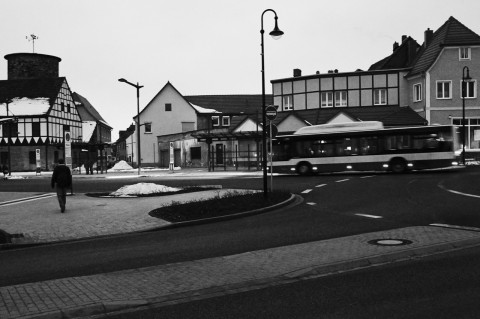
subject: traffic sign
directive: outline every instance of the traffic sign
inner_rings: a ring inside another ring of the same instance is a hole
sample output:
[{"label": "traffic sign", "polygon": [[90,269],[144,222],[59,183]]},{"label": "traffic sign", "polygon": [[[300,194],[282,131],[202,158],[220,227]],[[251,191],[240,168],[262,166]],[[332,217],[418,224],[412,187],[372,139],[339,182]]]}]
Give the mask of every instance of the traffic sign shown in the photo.
[{"label": "traffic sign", "polygon": [[265,110],[265,113],[268,120],[272,121],[276,118],[277,114],[277,111],[275,107],[271,105],[269,106],[267,106]]},{"label": "traffic sign", "polygon": [[270,134],[270,126],[265,126],[266,135],[270,137],[271,136],[271,137],[275,137],[278,133],[278,129],[276,125],[275,124],[271,124],[271,135]]}]

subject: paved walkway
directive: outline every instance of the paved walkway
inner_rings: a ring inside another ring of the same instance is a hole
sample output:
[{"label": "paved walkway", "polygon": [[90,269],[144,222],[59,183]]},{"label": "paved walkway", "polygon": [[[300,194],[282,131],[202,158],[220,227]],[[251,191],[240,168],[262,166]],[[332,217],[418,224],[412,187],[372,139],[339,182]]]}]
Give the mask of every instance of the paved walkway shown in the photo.
[{"label": "paved walkway", "polygon": [[[402,260],[466,246],[480,244],[480,232],[428,226],[430,227],[412,227],[282,247],[227,256],[89,276],[67,278],[12,286],[0,288],[0,318],[36,318],[40,319],[69,318],[77,318],[136,308],[144,309],[255,289],[315,276],[319,276],[398,260]],[[412,242],[406,245],[390,246],[381,246],[370,243],[378,239],[407,239]]]},{"label": "paved walkway", "polygon": [[173,202],[185,202],[213,197],[231,191],[227,189],[215,189],[217,190],[204,191],[167,196],[132,198],[106,198],[90,197],[83,194],[76,194],[67,197],[67,208],[65,213],[61,214],[55,193],[10,193],[6,192],[0,193],[0,229],[13,236],[12,243],[16,245],[20,244],[43,243],[92,237],[119,234],[152,229],[168,225],[170,222],[147,215],[153,209],[168,205]]}]

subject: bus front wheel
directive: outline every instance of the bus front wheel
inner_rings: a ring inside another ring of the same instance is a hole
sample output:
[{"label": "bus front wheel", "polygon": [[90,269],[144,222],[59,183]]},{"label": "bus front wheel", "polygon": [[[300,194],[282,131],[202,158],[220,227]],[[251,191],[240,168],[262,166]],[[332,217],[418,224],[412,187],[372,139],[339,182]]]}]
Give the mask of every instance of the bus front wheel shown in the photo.
[{"label": "bus front wheel", "polygon": [[312,169],[310,163],[306,162],[302,162],[298,164],[296,170],[299,175],[310,175],[312,171]]},{"label": "bus front wheel", "polygon": [[406,172],[407,170],[407,162],[402,158],[395,158],[393,159],[392,159],[389,165],[390,170],[394,173],[398,173],[397,174]]}]

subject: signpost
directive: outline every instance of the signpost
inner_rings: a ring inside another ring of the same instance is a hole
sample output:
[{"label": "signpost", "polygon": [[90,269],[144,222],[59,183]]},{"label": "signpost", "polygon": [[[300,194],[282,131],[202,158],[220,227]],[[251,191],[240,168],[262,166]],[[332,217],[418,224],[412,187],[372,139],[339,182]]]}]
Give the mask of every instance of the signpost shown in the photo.
[{"label": "signpost", "polygon": [[65,163],[71,170],[72,168],[72,157],[71,140],[71,136],[69,131],[65,131],[64,135],[65,151]]},{"label": "signpost", "polygon": [[[278,131],[276,125],[272,123],[275,119],[277,116],[277,110],[275,106],[271,105],[270,105],[266,107],[265,112],[266,117],[269,121],[268,133],[270,145],[270,175],[271,179],[270,186],[270,191],[273,192],[273,149],[272,138],[277,135]],[[265,129],[267,128],[266,126]]]},{"label": "signpost", "polygon": [[35,151],[36,157],[36,175],[40,174],[41,172],[41,158],[40,149],[36,149]]},{"label": "signpost", "polygon": [[174,143],[172,142],[170,142],[170,146],[169,150],[170,155],[169,170],[174,171]]}]

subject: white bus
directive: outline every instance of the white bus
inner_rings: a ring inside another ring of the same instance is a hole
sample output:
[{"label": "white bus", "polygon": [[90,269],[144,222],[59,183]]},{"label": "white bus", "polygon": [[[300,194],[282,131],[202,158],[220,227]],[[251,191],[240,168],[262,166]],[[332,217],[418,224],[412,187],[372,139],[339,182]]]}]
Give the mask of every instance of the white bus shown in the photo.
[{"label": "white bus", "polygon": [[456,159],[455,150],[459,150],[457,126],[445,125],[410,127],[384,128],[381,122],[369,121],[365,122],[330,124],[318,125],[301,128],[291,135],[278,136],[272,140],[273,151],[272,164],[272,171],[280,173],[297,173],[303,175],[325,172],[354,171],[389,171],[400,173],[412,170],[447,167],[458,165]]}]

